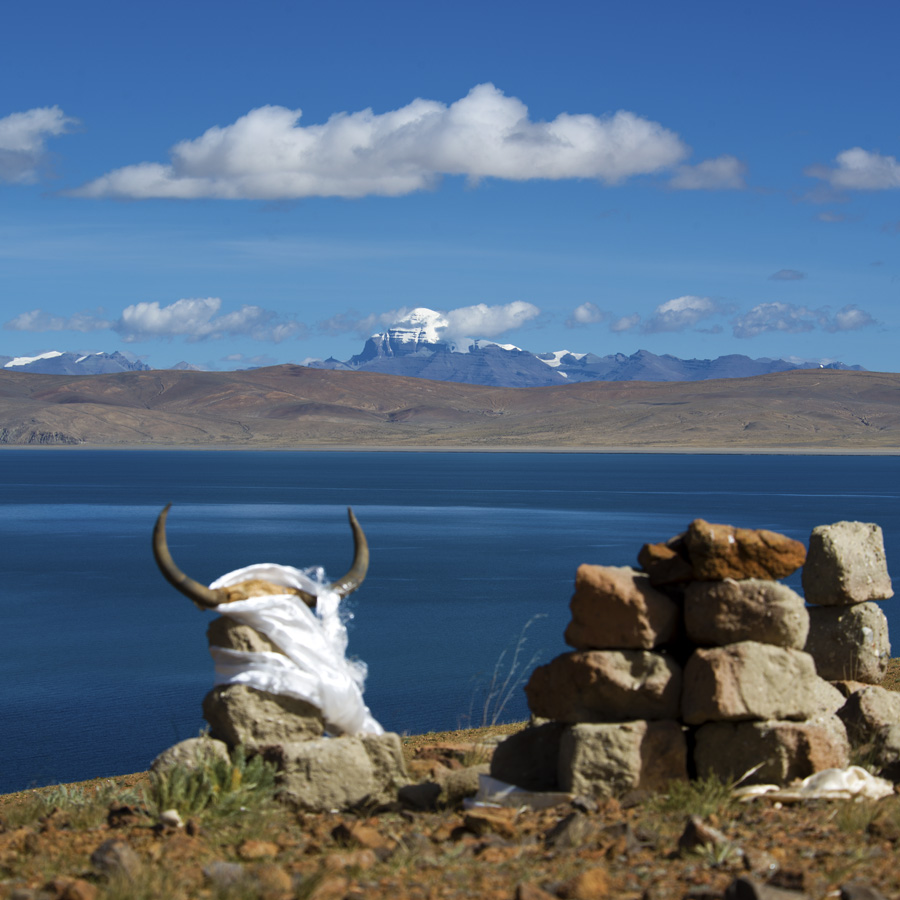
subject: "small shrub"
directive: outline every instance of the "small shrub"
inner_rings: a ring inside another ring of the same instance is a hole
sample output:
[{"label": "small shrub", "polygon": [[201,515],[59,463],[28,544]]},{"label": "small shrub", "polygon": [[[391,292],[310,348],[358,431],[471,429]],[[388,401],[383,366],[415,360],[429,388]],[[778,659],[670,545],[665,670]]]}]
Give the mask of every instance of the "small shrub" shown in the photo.
[{"label": "small shrub", "polygon": [[713,774],[704,777],[691,780],[671,780],[666,791],[656,796],[652,802],[656,809],[664,813],[676,813],[686,816],[695,815],[705,819],[713,814],[720,814],[732,806],[734,802],[732,795],[735,785]]},{"label": "small shrub", "polygon": [[151,777],[149,791],[144,793],[144,802],[156,816],[167,809],[176,809],[184,817],[212,814],[227,816],[233,813],[263,806],[273,800],[275,784],[275,767],[257,755],[248,760],[242,747],[237,747],[228,760],[210,758],[197,768],[192,769],[177,765],[163,773],[154,773]]}]

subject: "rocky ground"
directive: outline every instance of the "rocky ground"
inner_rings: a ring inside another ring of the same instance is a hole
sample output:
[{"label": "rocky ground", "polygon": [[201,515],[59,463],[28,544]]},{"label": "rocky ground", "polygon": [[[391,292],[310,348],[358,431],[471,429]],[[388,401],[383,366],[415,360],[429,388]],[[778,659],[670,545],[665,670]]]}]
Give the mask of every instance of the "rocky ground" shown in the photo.
[{"label": "rocky ground", "polygon": [[[731,800],[728,786],[713,782],[673,785],[666,794],[623,796],[600,804],[579,798],[544,810],[516,809],[465,810],[455,803],[433,812],[400,808],[314,815],[294,812],[254,795],[242,807],[210,808],[184,820],[161,819],[140,789],[149,787],[146,774],[0,796],[0,899],[7,900],[100,900],[159,898],[360,900],[364,898],[491,898],[515,900],[618,898],[751,898],[900,897],[900,794],[878,802],[815,801],[792,805],[763,800],[741,805]],[[417,778],[441,777],[484,760],[485,732],[460,732],[404,739],[410,767]],[[900,661],[894,661],[884,686],[898,689]]]}]

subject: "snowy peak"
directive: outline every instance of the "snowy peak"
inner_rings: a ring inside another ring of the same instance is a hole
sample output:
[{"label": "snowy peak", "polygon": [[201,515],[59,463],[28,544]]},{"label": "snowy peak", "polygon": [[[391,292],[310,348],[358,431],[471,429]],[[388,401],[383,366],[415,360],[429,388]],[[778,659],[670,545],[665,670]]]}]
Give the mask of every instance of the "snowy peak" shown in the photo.
[{"label": "snowy peak", "polygon": [[[392,344],[412,344],[416,347],[423,345],[436,344],[442,342],[440,332],[446,329],[449,323],[443,315],[433,310],[420,307],[412,310],[405,316],[390,326],[385,333]],[[371,338],[383,337],[383,335],[375,334]]]},{"label": "snowy peak", "polygon": [[149,370],[150,366],[117,351],[110,354],[105,352],[78,353],[50,351],[33,357],[15,357],[4,363],[3,367],[7,370],[43,374],[84,375]]}]

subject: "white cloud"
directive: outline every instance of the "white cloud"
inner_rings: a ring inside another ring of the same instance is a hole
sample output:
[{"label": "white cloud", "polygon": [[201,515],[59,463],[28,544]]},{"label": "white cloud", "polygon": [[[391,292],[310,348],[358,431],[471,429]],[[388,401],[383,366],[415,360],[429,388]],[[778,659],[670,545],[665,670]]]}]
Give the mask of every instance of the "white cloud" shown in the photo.
[{"label": "white cloud", "polygon": [[679,166],[669,183],[672,188],[680,190],[740,190],[746,187],[745,177],[747,165],[732,155],[724,155],[703,161],[693,166],[685,165]]},{"label": "white cloud", "polygon": [[15,183],[31,183],[37,180],[39,169],[45,157],[45,142],[47,138],[65,133],[69,128],[77,123],[75,119],[67,117],[59,107],[55,106],[14,113],[0,119],[0,180]]},{"label": "white cloud", "polygon": [[447,324],[445,333],[447,338],[471,337],[476,338],[492,338],[509,331],[517,329],[540,314],[540,309],[531,303],[520,301],[514,301],[505,305],[489,306],[482,304],[454,309],[445,313]]},{"label": "white cloud", "polygon": [[867,312],[858,308],[855,304],[845,306],[835,314],[831,323],[826,329],[830,331],[847,331],[856,330],[876,324],[876,320]]},{"label": "white cloud", "polygon": [[463,175],[474,181],[487,177],[515,180],[589,178],[614,184],[635,175],[655,173],[678,164],[690,152],[677,134],[625,110],[603,117],[562,113],[551,121],[532,121],[523,102],[483,83],[451,105],[419,98],[399,109],[376,115],[371,109],[333,115],[322,125],[299,126],[301,111],[272,105],[254,109],[227,127],[212,127],[197,139],[181,141],[172,148],[170,164],[146,162],[117,169],[69,193],[85,197],[277,199],[323,196],[360,197],[368,195],[398,196],[433,187],[442,175]]},{"label": "white cloud", "polygon": [[222,302],[220,298],[194,298],[180,300],[163,307],[157,301],[133,304],[125,308],[118,319],[111,320],[103,316],[84,313],[69,317],[54,316],[39,309],[22,314],[5,323],[4,327],[11,330],[40,332],[70,330],[85,332],[111,329],[128,343],[154,339],[182,337],[191,342],[228,336],[244,336],[256,340],[278,343],[290,337],[301,337],[305,332],[305,326],[294,320],[281,320],[276,313],[257,306],[246,305],[234,312],[219,314]]},{"label": "white cloud", "polygon": [[805,333],[818,328],[831,333],[856,330],[877,324],[871,315],[854,304],[844,306],[832,316],[828,308],[812,309],[808,307],[778,302],[758,304],[747,313],[736,318],[733,324],[733,335],[739,338],[750,338],[766,333],[778,332],[791,333]]},{"label": "white cloud", "polygon": [[109,329],[113,323],[101,316],[84,312],[65,317],[52,315],[39,309],[35,309],[21,314],[6,322],[3,327],[10,330],[33,332],[67,331],[88,332]]},{"label": "white cloud", "polygon": [[862,190],[876,190],[900,188],[900,164],[895,157],[865,150],[860,147],[854,147],[838,154],[835,161],[837,165],[833,168],[818,165],[807,168],[805,174],[825,180],[835,189]]},{"label": "white cloud", "polygon": [[635,313],[629,316],[621,317],[610,324],[610,332],[619,333],[634,329],[640,324],[641,318],[640,314]]},{"label": "white cloud", "polygon": [[[443,311],[423,310],[437,340],[450,340],[462,338],[490,338],[521,327],[526,323],[540,314],[540,309],[532,304],[522,301],[514,301],[508,304],[491,306],[480,304]],[[366,338],[374,332],[383,331],[395,325],[407,325],[406,318],[419,311],[403,307],[381,313],[373,313],[365,316],[352,312],[338,314],[317,324],[318,329],[329,334],[356,333]]]},{"label": "white cloud", "polygon": [[591,302],[585,302],[574,309],[572,313],[566,321],[566,326],[572,328],[601,322],[609,318],[609,314],[601,309]]},{"label": "white cloud", "polygon": [[658,306],[651,317],[643,325],[641,330],[646,333],[669,332],[675,332],[694,327],[700,321],[721,312],[719,305],[710,298],[686,295],[668,301]]},{"label": "white cloud", "polygon": [[769,276],[769,280],[784,281],[802,280],[806,278],[806,274],[802,271],[791,269],[780,269]]}]

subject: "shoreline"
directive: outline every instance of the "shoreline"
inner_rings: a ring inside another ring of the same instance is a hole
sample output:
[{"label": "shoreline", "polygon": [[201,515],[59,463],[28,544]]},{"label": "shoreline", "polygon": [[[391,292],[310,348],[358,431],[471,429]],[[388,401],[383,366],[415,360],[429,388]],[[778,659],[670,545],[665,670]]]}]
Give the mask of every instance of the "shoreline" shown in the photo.
[{"label": "shoreline", "polygon": [[778,446],[772,447],[687,447],[678,445],[640,446],[576,446],[548,447],[544,445],[533,445],[509,447],[501,446],[484,447],[459,445],[439,446],[321,444],[296,446],[269,445],[261,446],[210,444],[200,445],[150,444],[107,445],[95,444],[40,444],[30,445],[0,444],[0,452],[13,451],[100,451],[123,452],[146,451],[201,452],[294,452],[399,453],[531,453],[536,454],[655,455],[708,455],[747,456],[770,455],[797,456],[900,456],[900,448],[849,448]]}]

